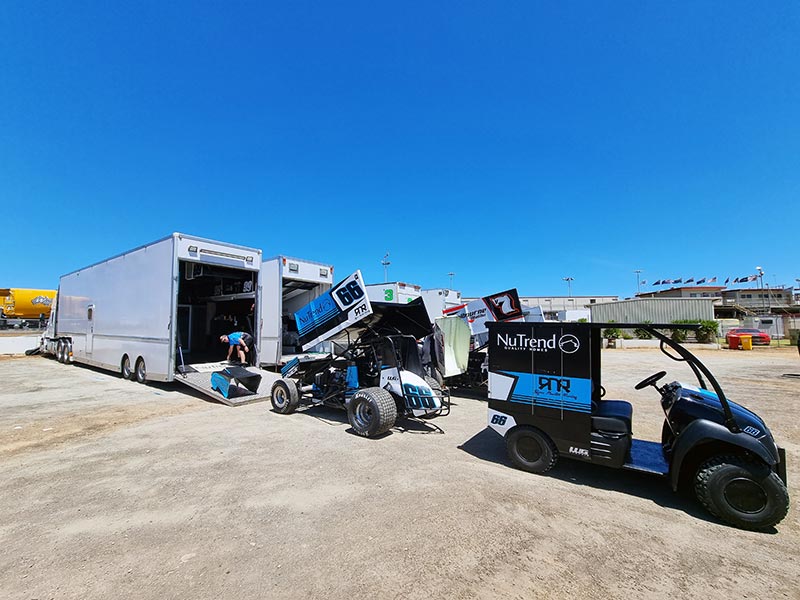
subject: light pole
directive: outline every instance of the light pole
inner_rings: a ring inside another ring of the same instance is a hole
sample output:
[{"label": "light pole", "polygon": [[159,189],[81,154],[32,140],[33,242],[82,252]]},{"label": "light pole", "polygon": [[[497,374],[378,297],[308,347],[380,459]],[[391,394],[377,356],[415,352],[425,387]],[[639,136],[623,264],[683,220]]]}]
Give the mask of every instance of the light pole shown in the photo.
[{"label": "light pole", "polygon": [[636,275],[637,285],[637,295],[641,294],[640,293],[640,274],[642,271],[641,269],[637,269],[633,271]]},{"label": "light pole", "polygon": [[389,254],[388,250],[387,252],[381,261],[381,263],[384,269],[384,283],[388,282],[388,266],[392,263],[388,260]]},{"label": "light pole", "polygon": [[573,279],[575,278],[567,276],[569,277],[565,277],[561,278],[566,282],[567,282],[568,288],[568,297],[572,298],[571,289],[571,282],[575,280]]},{"label": "light pole", "polygon": [[453,279],[455,275],[455,273],[454,272],[450,272],[448,273],[449,279],[449,288],[447,289],[453,289]]},{"label": "light pole", "polygon": [[762,311],[765,309],[764,296],[763,278],[764,272],[761,266],[757,266],[756,269],[758,273],[760,293],[762,300]]}]

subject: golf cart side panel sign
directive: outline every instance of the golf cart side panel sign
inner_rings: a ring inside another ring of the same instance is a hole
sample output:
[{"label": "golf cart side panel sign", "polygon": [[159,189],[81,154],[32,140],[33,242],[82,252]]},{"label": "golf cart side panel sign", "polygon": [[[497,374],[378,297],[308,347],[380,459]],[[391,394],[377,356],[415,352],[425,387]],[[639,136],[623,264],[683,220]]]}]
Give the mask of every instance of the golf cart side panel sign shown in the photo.
[{"label": "golf cart side panel sign", "polygon": [[304,351],[321,342],[372,314],[372,309],[364,288],[363,280],[360,271],[356,271],[329,291],[317,298],[295,313],[295,318],[300,342]]},{"label": "golf cart side panel sign", "polygon": [[588,415],[591,411],[592,386],[589,337],[587,328],[580,329],[568,324],[511,323],[499,324],[489,323],[489,398],[509,403],[519,405],[516,410],[535,411],[537,415],[563,419],[563,410]]}]

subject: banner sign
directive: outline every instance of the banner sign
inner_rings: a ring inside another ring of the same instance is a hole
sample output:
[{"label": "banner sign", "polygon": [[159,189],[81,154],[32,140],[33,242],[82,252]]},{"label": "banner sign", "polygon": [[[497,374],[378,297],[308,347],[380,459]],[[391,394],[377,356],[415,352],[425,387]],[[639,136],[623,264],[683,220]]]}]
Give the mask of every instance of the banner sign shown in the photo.
[{"label": "banner sign", "polygon": [[465,320],[469,326],[473,336],[487,333],[486,322],[503,322],[524,321],[524,315],[516,288],[508,290],[478,299],[463,305],[444,310],[444,316],[458,316]]},{"label": "banner sign", "polygon": [[303,351],[306,351],[315,345],[329,339],[346,328],[351,326],[372,314],[372,307],[367,297],[362,277],[360,271],[356,271],[327,292],[315,299],[294,314]]}]

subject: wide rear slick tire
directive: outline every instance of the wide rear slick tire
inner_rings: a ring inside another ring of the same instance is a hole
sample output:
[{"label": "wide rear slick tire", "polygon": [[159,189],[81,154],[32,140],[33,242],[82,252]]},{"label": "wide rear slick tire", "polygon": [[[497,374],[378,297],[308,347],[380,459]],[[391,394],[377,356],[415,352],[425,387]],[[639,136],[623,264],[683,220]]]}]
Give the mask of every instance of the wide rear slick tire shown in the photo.
[{"label": "wide rear slick tire", "polygon": [[387,391],[381,388],[374,387],[361,389],[355,392],[348,405],[347,411],[350,424],[354,432],[358,435],[371,438],[381,435],[389,431],[394,424],[397,416],[397,407],[393,396]]},{"label": "wide rear slick tire", "polygon": [[515,466],[526,471],[539,474],[547,472],[554,467],[558,459],[558,451],[551,438],[537,428],[526,426],[521,426],[514,429],[507,435],[506,442],[508,455]]},{"label": "wide rear slick tire", "polygon": [[747,458],[733,456],[717,456],[708,460],[699,468],[695,477],[695,494],[699,502],[710,512],[724,521],[739,528],[751,530],[760,530],[769,528],[780,522],[788,514],[789,504],[789,495],[783,481],[765,464]]},{"label": "wide rear slick tire", "polygon": [[271,402],[274,410],[281,414],[290,414],[296,410],[299,404],[299,394],[296,383],[292,380],[288,379],[279,379],[273,385],[271,391]]}]

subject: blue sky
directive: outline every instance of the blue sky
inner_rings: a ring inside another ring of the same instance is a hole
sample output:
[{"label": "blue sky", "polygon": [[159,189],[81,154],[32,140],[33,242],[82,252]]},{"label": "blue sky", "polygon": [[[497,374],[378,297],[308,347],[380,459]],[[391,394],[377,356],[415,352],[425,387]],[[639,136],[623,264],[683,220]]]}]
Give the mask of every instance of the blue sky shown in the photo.
[{"label": "blue sky", "polygon": [[360,267],[369,282],[383,281],[382,256],[390,251],[390,278],[440,288],[455,271],[455,287],[472,296],[517,286],[522,295],[566,295],[565,276],[573,277],[573,294],[633,294],[639,268],[644,279],[746,276],[762,265],[768,284],[792,284],[800,275],[797,257],[800,186],[800,4],[793,2],[748,3],[578,2],[550,3],[425,2],[287,3],[248,2],[34,3],[18,1],[0,4],[0,203],[3,213],[1,287],[57,287],[58,275],[177,231],[263,248],[265,255],[285,254],[332,263],[341,276]]}]

